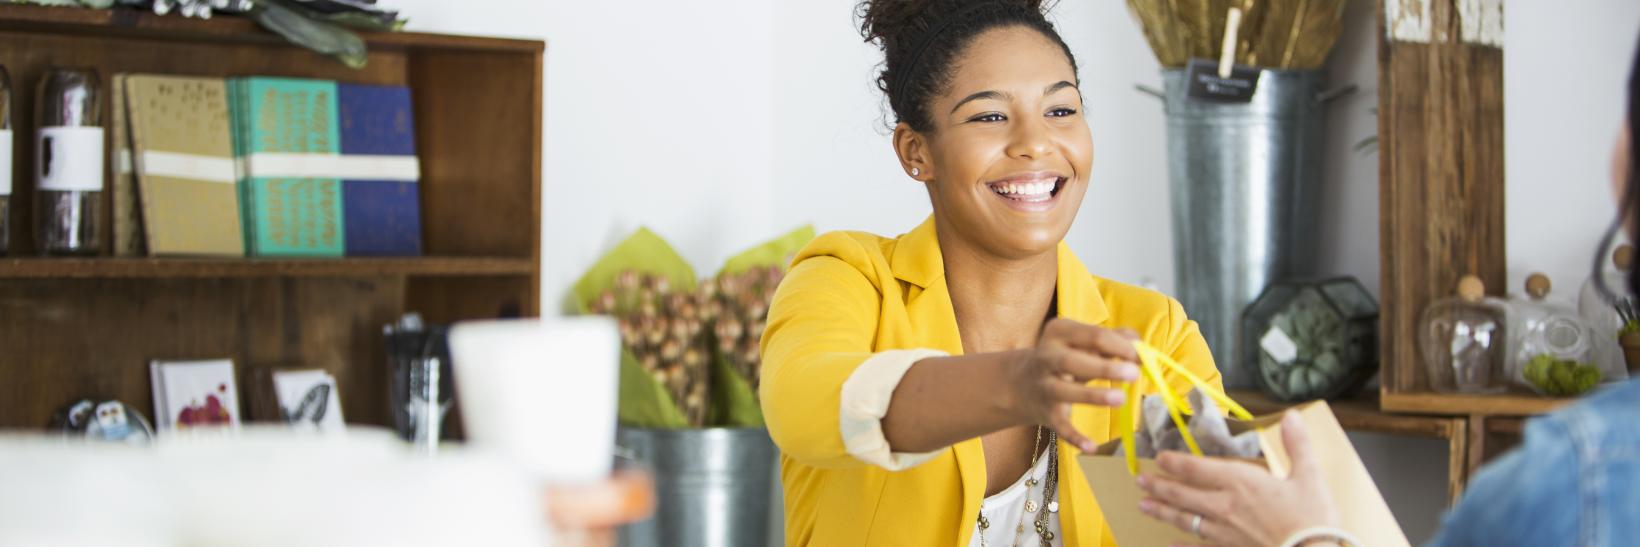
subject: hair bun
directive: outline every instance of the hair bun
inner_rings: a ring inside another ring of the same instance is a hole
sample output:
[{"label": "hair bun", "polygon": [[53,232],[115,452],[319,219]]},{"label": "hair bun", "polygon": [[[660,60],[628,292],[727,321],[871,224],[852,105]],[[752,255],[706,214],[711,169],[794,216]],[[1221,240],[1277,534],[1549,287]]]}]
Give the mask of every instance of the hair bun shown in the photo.
[{"label": "hair bun", "polygon": [[967,8],[970,4],[983,3],[1026,8],[1043,15],[1052,7],[1047,0],[862,0],[856,6],[855,13],[860,22],[860,33],[867,42],[875,42],[886,51],[913,40],[927,32],[943,18]]}]

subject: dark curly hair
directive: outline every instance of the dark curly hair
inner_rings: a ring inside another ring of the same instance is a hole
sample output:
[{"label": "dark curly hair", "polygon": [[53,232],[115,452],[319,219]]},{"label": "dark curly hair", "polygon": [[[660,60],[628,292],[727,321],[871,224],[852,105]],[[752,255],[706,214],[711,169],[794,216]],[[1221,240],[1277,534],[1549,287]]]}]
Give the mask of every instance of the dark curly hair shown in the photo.
[{"label": "dark curly hair", "polygon": [[957,55],[980,34],[999,27],[1019,26],[1035,30],[1061,47],[1074,72],[1077,66],[1074,56],[1045,14],[1053,2],[1042,0],[863,0],[855,7],[861,33],[867,42],[876,43],[884,52],[883,68],[877,79],[877,87],[886,95],[897,122],[905,122],[915,131],[926,132],[932,128],[928,104],[932,99],[947,90]]}]

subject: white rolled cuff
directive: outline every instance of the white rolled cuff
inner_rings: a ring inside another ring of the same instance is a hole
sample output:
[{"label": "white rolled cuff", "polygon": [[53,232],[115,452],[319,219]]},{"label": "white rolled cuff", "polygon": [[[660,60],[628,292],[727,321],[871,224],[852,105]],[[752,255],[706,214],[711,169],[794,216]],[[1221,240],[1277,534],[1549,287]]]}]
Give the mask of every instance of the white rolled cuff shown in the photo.
[{"label": "white rolled cuff", "polygon": [[889,471],[898,471],[912,468],[933,458],[946,449],[942,449],[924,453],[900,453],[892,451],[882,429],[881,421],[888,411],[893,394],[903,377],[912,365],[921,359],[949,356],[946,352],[928,349],[884,350],[865,360],[844,383],[840,397],[840,430],[847,452],[858,459]]}]

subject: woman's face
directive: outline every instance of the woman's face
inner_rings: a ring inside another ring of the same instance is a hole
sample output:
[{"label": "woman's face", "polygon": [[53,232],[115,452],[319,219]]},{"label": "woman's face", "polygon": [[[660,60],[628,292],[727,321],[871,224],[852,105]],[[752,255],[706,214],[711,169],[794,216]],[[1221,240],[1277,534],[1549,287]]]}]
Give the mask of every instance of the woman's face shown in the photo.
[{"label": "woman's face", "polygon": [[980,251],[1003,258],[1021,258],[1052,251],[1070,228],[1086,190],[1093,153],[1090,131],[1084,119],[1076,75],[1062,48],[1039,32],[1015,25],[981,33],[957,58],[948,91],[929,102],[933,130],[916,144],[899,142],[910,137],[904,127],[896,133],[903,160],[910,162],[913,150],[922,172],[918,179],[926,182],[940,227]]}]

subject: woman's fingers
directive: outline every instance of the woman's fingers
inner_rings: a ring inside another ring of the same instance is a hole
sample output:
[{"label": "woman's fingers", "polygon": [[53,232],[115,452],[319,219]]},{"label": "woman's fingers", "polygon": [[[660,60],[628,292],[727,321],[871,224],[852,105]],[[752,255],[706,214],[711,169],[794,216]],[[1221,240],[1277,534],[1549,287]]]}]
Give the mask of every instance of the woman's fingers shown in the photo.
[{"label": "woman's fingers", "polygon": [[1097,444],[1078,430],[1070,420],[1070,405],[1065,405],[1056,404],[1051,406],[1050,416],[1047,424],[1049,428],[1056,432],[1061,439],[1085,453],[1093,453],[1097,448]]},{"label": "woman's fingers", "polygon": [[1075,381],[1082,382],[1093,380],[1108,380],[1119,383],[1130,382],[1138,378],[1140,371],[1138,366],[1132,362],[1118,359],[1099,356],[1079,350],[1067,348],[1055,354],[1056,359],[1052,366],[1056,372],[1070,375]]},{"label": "woman's fingers", "polygon": [[1057,318],[1050,321],[1044,329],[1043,336],[1046,340],[1055,341],[1069,347],[1128,362],[1137,362],[1138,358],[1133,342],[1138,339],[1137,334],[1130,329],[1109,329],[1062,318]]},{"label": "woman's fingers", "polygon": [[1281,423],[1284,446],[1292,463],[1294,476],[1302,478],[1319,474],[1319,463],[1316,458],[1308,433],[1302,420],[1295,410],[1287,410]]},{"label": "woman's fingers", "polygon": [[1082,404],[1113,407],[1121,405],[1125,400],[1125,394],[1122,390],[1116,389],[1089,387],[1079,382],[1051,379],[1046,391],[1049,398],[1054,402],[1074,404]]},{"label": "woman's fingers", "polygon": [[1210,542],[1216,535],[1218,523],[1204,516],[1197,529],[1195,519],[1199,515],[1155,499],[1145,499],[1140,501],[1140,508],[1141,512],[1152,518],[1175,527],[1188,533],[1193,533],[1199,538]]},{"label": "woman's fingers", "polygon": [[1200,514],[1209,519],[1222,519],[1227,517],[1230,509],[1222,492],[1198,489],[1160,476],[1145,474],[1138,479],[1139,486],[1152,499],[1176,508],[1196,514]]}]

